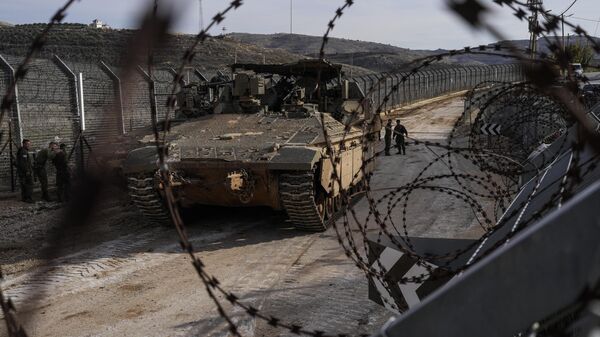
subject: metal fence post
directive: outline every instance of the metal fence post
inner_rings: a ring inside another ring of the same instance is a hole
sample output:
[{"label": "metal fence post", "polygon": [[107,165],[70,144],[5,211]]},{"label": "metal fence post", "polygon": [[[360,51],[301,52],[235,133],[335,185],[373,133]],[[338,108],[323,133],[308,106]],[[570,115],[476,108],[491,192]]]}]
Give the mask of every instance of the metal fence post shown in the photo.
[{"label": "metal fence post", "polygon": [[439,70],[436,70],[434,69],[430,71],[434,74],[433,75],[435,85],[434,86],[434,90],[431,95],[431,97],[434,97],[438,95],[440,91],[441,83],[442,80],[440,75]]},{"label": "metal fence post", "polygon": [[[367,94],[366,89],[366,83],[363,77],[361,76],[354,78],[354,80],[357,84],[360,89],[363,93],[365,97],[365,99]],[[362,81],[362,85],[361,83]]]},{"label": "metal fence post", "polygon": [[390,103],[390,109],[394,109],[396,104],[396,90],[394,90],[394,82],[395,78],[394,74],[390,73],[388,73],[390,82],[390,92],[389,92],[391,100]]},{"label": "metal fence post", "polygon": [[397,73],[393,76],[395,80],[396,91],[395,96],[396,96],[395,103],[395,108],[400,106],[402,104],[401,97],[400,84],[401,86],[400,79],[400,75]]},{"label": "metal fence post", "polygon": [[13,126],[12,125],[12,119],[9,119],[8,126],[9,124],[9,129],[8,131],[9,135],[8,139],[9,145],[9,163],[10,167],[11,185],[11,191],[15,193],[16,187],[16,182],[14,170],[13,146],[12,131]]},{"label": "metal fence post", "polygon": [[471,67],[468,67],[469,74],[468,75],[468,87],[473,87],[475,82],[474,78],[475,74],[475,72],[474,68],[470,66]]},{"label": "metal fence post", "polygon": [[[177,72],[174,68],[170,67],[166,68],[166,69],[169,73],[173,75],[173,77],[177,76]],[[179,82],[180,87],[181,86],[185,86],[187,84],[184,77],[182,76]],[[188,76],[188,83],[190,82],[189,79],[189,71],[187,72]]]},{"label": "metal fence post", "polygon": [[451,90],[452,86],[452,78],[450,75],[450,69],[443,69],[444,77],[444,94],[448,94]]},{"label": "metal fence post", "polygon": [[380,79],[378,75],[375,75],[377,83],[378,104],[378,109],[382,104],[382,93],[381,95],[382,88],[381,77]]},{"label": "metal fence post", "polygon": [[194,69],[194,73],[200,80],[204,82],[208,82],[208,80],[205,75],[201,73],[198,69]]},{"label": "metal fence post", "polygon": [[374,105],[377,106],[379,105],[379,101],[378,98],[376,102],[375,97],[375,83],[372,78],[372,75],[368,74],[370,75],[366,75],[370,82],[370,86],[369,91],[372,91],[372,94]]},{"label": "metal fence post", "polygon": [[363,76],[361,76],[360,79],[362,81],[363,85],[363,91],[365,95],[365,97],[368,93],[369,88],[367,86],[369,85],[367,84],[368,80]]},{"label": "metal fence post", "polygon": [[[174,69],[170,67],[166,70],[172,75],[174,80],[176,75],[177,77],[177,70]],[[182,77],[179,80],[179,85],[182,86],[182,87],[186,85],[185,80],[182,75]],[[189,71],[188,74],[188,83],[189,81]]]},{"label": "metal fence post", "polygon": [[407,98],[406,96],[407,104],[408,104],[412,103],[412,99],[413,95],[411,85],[411,79],[412,75],[411,73],[407,73],[406,76],[407,79],[405,83],[407,84]]},{"label": "metal fence post", "polygon": [[83,85],[83,75],[80,71],[78,78],[78,87],[79,99],[80,115],[80,119],[81,131],[85,131],[86,127],[85,112],[84,98]]},{"label": "metal fence post", "polygon": [[[73,124],[73,133],[75,142],[79,141],[80,143],[84,140],[81,139],[83,130],[83,127],[81,117],[81,105],[79,91],[78,80],[76,75],[58,55],[54,55],[53,60],[62,71],[68,78],[70,83],[72,104],[71,106],[75,108],[73,112],[74,117]],[[85,163],[84,160],[83,146],[82,145],[78,151],[79,163],[78,162],[79,171],[83,173]]]},{"label": "metal fence post", "polygon": [[[388,91],[388,83],[389,75],[387,72],[383,72],[385,73],[382,73],[384,82],[384,99],[388,96],[389,92]],[[389,106],[388,104],[390,102],[386,100],[384,103],[384,110],[387,111]]]},{"label": "metal fence post", "polygon": [[22,127],[21,128],[22,122],[19,101],[18,85],[14,82],[16,81],[14,68],[10,65],[6,59],[0,55],[0,66],[4,67],[9,73],[11,84],[15,83],[14,96],[14,110],[11,116],[14,120],[16,116],[16,121],[15,130],[18,137],[17,143],[21,143],[23,138]]},{"label": "metal fence post", "polygon": [[424,85],[424,76],[419,72],[420,73],[416,73],[415,76],[417,79],[417,97],[420,99],[427,98],[426,91]]},{"label": "metal fence post", "polygon": [[436,81],[435,90],[432,96],[433,97],[438,96],[442,90],[441,91],[442,83],[443,80],[439,70],[434,70],[436,69],[432,70],[436,79]]},{"label": "metal fence post", "polygon": [[80,71],[78,81],[79,106],[80,110],[80,119],[79,152],[81,164],[81,172],[83,172],[85,166],[84,145],[84,133],[86,129],[85,111],[83,89],[83,75]]},{"label": "metal fence post", "polygon": [[153,78],[140,66],[138,65],[136,69],[138,70],[138,71],[144,78],[148,83],[150,87],[149,93],[150,97],[149,96],[150,101],[151,111],[154,111],[154,122],[158,124],[158,114],[156,108],[157,107],[156,94],[155,82]]},{"label": "metal fence post", "polygon": [[122,85],[119,77],[113,72],[111,68],[102,61],[100,61],[100,68],[112,79],[114,87],[114,95],[117,106],[117,110],[119,114],[119,116],[121,127],[120,134],[126,134],[125,117],[124,115],[123,104]]}]

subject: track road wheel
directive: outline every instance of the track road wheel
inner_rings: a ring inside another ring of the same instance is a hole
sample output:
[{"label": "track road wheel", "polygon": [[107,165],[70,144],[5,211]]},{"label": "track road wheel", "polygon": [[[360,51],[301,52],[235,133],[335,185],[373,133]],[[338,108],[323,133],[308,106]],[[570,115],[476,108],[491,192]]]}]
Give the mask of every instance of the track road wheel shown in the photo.
[{"label": "track road wheel", "polygon": [[317,232],[325,231],[334,218],[333,214],[328,216],[327,211],[328,205],[327,198],[316,194],[315,177],[313,171],[296,171],[279,174],[279,191],[281,200],[289,218],[296,228],[303,230]]},{"label": "track road wheel", "polygon": [[157,182],[154,174],[147,173],[129,176],[127,178],[128,193],[131,200],[148,221],[155,224],[165,225],[167,226],[172,224],[170,213],[157,189]]}]

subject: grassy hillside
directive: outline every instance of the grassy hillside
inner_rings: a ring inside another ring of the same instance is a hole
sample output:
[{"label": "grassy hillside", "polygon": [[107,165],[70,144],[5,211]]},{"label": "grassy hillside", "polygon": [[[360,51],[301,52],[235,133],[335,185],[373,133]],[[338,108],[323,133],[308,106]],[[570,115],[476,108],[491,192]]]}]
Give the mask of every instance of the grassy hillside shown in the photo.
[{"label": "grassy hillside", "polygon": [[[280,48],[298,54],[306,55],[318,53],[320,49],[322,40],[320,36],[312,36],[297,34],[286,34],[284,33],[272,34],[230,33],[227,37],[246,43],[258,45],[267,48]],[[407,49],[385,44],[355,40],[336,38],[330,38],[325,50],[326,54],[349,53],[363,53],[367,52],[376,53],[405,53],[410,54],[413,52]]]},{"label": "grassy hillside", "polygon": [[[55,54],[66,60],[78,62],[95,62],[102,60],[110,64],[117,65],[121,64],[124,51],[135,34],[135,30],[119,29],[95,29],[83,24],[67,24],[58,25],[49,35],[48,42],[42,53],[42,57],[50,57]],[[203,45],[197,47],[194,62],[194,66],[200,69],[222,69],[235,61],[239,62],[252,63],[283,63],[294,62],[307,56],[297,54],[281,49],[271,49],[222,37],[208,38]],[[45,24],[28,24],[12,26],[0,26],[0,54],[19,56],[25,55],[35,36],[43,30]],[[178,65],[184,52],[193,42],[194,36],[187,34],[175,34],[170,36],[167,46],[156,52],[155,59],[156,63]],[[352,72],[358,74],[365,74],[371,71],[357,67],[353,67]],[[345,66],[345,71],[350,73],[349,66]]]},{"label": "grassy hillside", "polygon": [[[325,50],[327,58],[335,62],[350,64],[378,72],[383,72],[399,70],[403,71],[409,69],[414,61],[428,56],[446,52],[448,50],[414,50],[378,43],[336,38],[330,38]],[[316,57],[320,48],[322,40],[320,36],[311,36],[295,34],[263,34],[231,33],[225,37],[244,43],[249,43],[268,48],[276,48],[307,56]],[[492,64],[515,63],[515,59],[490,55],[477,55],[461,54],[434,64],[438,67],[452,65],[475,65]],[[529,40],[516,40],[510,42],[524,51],[528,46]],[[539,44],[539,51],[548,53],[547,43],[541,38]],[[577,42],[588,43],[579,38],[566,38],[566,43],[573,43]]]},{"label": "grassy hillside", "polygon": [[[92,62],[100,60],[117,65],[121,63],[125,48],[136,31],[130,30],[96,29],[80,24],[61,24],[52,31],[42,54],[46,57],[56,54],[66,60],[86,62]],[[262,62],[264,56],[267,62],[279,63],[295,61],[304,57],[281,50],[273,50],[227,40],[210,38],[204,45],[198,47],[195,65],[201,68],[220,68],[234,62],[236,53],[238,62]],[[11,27],[0,27],[0,53],[10,55],[24,55],[36,35],[40,33],[44,26],[43,24],[28,24]],[[167,47],[157,51],[156,58],[157,62],[177,64],[187,47],[192,43],[193,39],[192,35],[171,35]]]},{"label": "grassy hillside", "polygon": [[[262,63],[264,59],[268,63],[282,63],[293,62],[306,57],[317,57],[321,42],[321,37],[295,34],[259,34],[234,33],[224,36],[210,38],[196,50],[194,66],[200,69],[222,69],[235,61],[237,56],[237,62]],[[42,53],[42,57],[50,57],[55,54],[68,61],[81,62],[95,62],[102,60],[110,64],[117,65],[121,64],[124,50],[134,35],[135,30],[95,29],[83,24],[60,24],[53,30]],[[410,69],[412,61],[445,51],[414,50],[378,43],[336,38],[331,38],[326,48],[326,56],[330,61],[344,64],[345,74],[357,76],[372,72],[385,72]],[[35,36],[43,30],[45,24],[7,25],[0,21],[0,54],[18,56],[24,56]],[[177,65],[186,49],[193,41],[194,36],[186,34],[175,34],[170,36],[168,46],[157,52],[155,57],[156,63]],[[461,55],[436,64],[436,66],[446,66],[450,64],[491,64],[511,62],[510,59],[488,56]]]},{"label": "grassy hillside", "polygon": [[[419,58],[432,54],[434,52],[428,51],[417,51],[379,43],[355,40],[336,38],[330,38],[326,47],[325,51],[327,58],[335,62],[350,64],[378,72],[393,70],[406,63]],[[313,57],[318,56],[322,41],[321,37],[296,34],[263,34],[231,33],[225,37],[244,43],[248,43],[267,48],[275,48],[285,50],[297,54]]]}]

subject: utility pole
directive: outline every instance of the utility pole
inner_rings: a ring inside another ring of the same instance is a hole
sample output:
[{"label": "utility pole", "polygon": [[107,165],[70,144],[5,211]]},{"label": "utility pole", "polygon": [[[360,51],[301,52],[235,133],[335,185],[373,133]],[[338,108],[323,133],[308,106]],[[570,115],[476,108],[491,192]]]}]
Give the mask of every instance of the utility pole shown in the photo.
[{"label": "utility pole", "polygon": [[532,14],[529,18],[529,24],[530,40],[529,47],[531,59],[535,59],[537,51],[537,36],[539,29],[539,25],[538,16],[541,11],[541,7],[544,0],[528,0],[527,2],[528,6],[532,13]]},{"label": "utility pole", "polygon": [[293,32],[293,0],[290,0],[290,36]]},{"label": "utility pole", "polygon": [[[562,35],[562,49],[564,54],[566,51],[566,46],[568,43],[565,43],[565,39],[564,22],[565,22],[564,19],[566,16],[567,18],[572,16],[574,14],[572,14],[565,16],[563,11],[563,13],[559,16],[561,17]],[[568,40],[566,41],[568,42]]]},{"label": "utility pole", "polygon": [[201,32],[204,28],[203,21],[203,11],[202,0],[199,0],[199,20],[200,30]]},{"label": "utility pole", "polygon": [[565,52],[566,48],[565,43],[564,26],[564,14],[565,13],[561,14],[561,18],[562,34],[561,32],[562,38],[562,45],[563,53]]},{"label": "utility pole", "polygon": [[[565,43],[564,24],[564,20],[565,16],[564,14],[572,8],[578,0],[573,0],[573,2],[559,15],[561,19],[562,29],[562,45],[563,53],[565,53],[566,47]],[[570,17],[574,14],[571,14],[566,17]]]}]

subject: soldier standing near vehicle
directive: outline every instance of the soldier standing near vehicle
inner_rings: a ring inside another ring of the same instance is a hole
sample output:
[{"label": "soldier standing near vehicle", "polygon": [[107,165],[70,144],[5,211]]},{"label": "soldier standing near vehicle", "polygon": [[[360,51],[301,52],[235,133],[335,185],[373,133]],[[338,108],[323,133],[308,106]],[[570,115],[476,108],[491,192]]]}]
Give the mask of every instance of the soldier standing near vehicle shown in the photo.
[{"label": "soldier standing near vehicle", "polygon": [[392,122],[391,120],[388,120],[386,125],[385,128],[385,133],[384,137],[385,143],[385,154],[386,156],[390,156],[390,151],[392,140],[393,127]]},{"label": "soldier standing near vehicle", "polygon": [[52,160],[54,156],[54,149],[59,145],[55,142],[50,142],[48,148],[38,151],[37,155],[35,159],[34,170],[35,174],[39,181],[41,186],[42,194],[42,199],[46,201],[51,201],[48,192],[48,180],[46,166],[48,160]]},{"label": "soldier standing near vehicle", "polygon": [[70,193],[70,171],[68,165],[68,161],[66,153],[66,144],[60,144],[60,148],[54,148],[54,157],[52,161],[55,166],[56,170],[56,177],[57,197],[59,202],[68,201]]},{"label": "soldier standing near vehicle", "polygon": [[31,143],[27,138],[22,141],[22,145],[17,152],[17,156],[15,164],[19,178],[21,191],[22,201],[29,203],[33,203],[32,195],[33,189],[33,173],[31,155],[29,154]]},{"label": "soldier standing near vehicle", "polygon": [[396,146],[398,149],[398,154],[402,153],[404,155],[406,154],[405,149],[405,136],[408,137],[408,133],[406,129],[400,122],[400,120],[396,120],[396,125],[394,129],[394,137],[396,142]]}]

